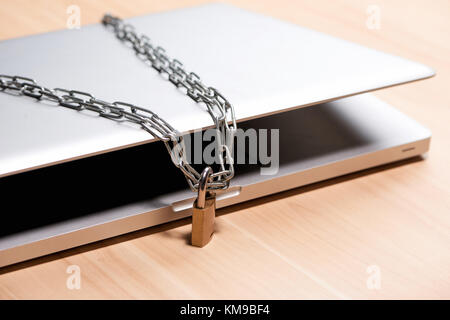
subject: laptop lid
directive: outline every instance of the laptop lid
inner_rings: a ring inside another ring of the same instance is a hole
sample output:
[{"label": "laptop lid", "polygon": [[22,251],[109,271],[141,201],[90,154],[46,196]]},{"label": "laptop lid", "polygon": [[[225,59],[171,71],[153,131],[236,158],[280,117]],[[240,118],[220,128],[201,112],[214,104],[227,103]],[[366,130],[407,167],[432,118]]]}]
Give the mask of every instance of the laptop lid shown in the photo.
[{"label": "laptop lid", "polygon": [[[152,42],[165,48],[169,56],[179,58],[188,70],[196,72],[206,84],[216,87],[233,103],[238,121],[256,118],[292,109],[316,104],[360,93],[431,77],[435,73],[429,67],[288,23],[223,4],[210,4],[201,6],[127,19],[138,31],[151,37]],[[125,101],[151,109],[181,132],[210,127],[213,123],[204,108],[187,97],[140,60],[108,30],[99,23],[76,30],[64,30],[0,42],[0,70],[1,74],[18,75],[34,78],[42,85],[90,92],[97,98],[107,101]],[[61,162],[153,141],[153,137],[146,132],[126,123],[119,123],[87,113],[75,111],[31,99],[0,92],[0,177]]]}]

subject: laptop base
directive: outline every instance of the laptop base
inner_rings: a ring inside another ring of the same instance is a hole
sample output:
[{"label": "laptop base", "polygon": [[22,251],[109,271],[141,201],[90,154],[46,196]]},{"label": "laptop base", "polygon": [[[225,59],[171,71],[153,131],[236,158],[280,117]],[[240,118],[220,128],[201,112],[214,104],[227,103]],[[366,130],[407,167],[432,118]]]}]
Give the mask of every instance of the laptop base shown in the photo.
[{"label": "laptop base", "polygon": [[[3,200],[3,220],[0,230],[0,267],[141,229],[190,216],[194,194],[186,188],[184,177],[172,165],[162,143],[157,142],[70,162],[6,177],[0,179],[0,190]],[[254,128],[279,129],[280,137],[279,145],[280,151],[278,172],[273,175],[262,175],[259,165],[237,165],[231,188],[226,192],[218,195],[217,207],[220,208],[294,188],[388,163],[424,154],[428,151],[431,133],[419,124],[385,103],[370,95],[366,94],[243,122],[239,128]],[[160,175],[156,176],[152,169],[156,167]],[[17,196],[24,198],[17,202]]]}]

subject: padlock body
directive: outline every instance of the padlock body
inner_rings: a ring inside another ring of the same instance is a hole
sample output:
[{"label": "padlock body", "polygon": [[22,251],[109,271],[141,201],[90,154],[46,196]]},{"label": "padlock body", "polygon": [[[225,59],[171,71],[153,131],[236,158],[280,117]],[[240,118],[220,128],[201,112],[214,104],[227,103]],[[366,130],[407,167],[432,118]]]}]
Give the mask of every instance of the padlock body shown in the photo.
[{"label": "padlock body", "polygon": [[215,198],[206,199],[205,206],[204,208],[198,208],[196,200],[193,205],[192,226],[192,231],[191,242],[193,246],[202,247],[209,243],[212,237],[214,231],[215,209]]}]

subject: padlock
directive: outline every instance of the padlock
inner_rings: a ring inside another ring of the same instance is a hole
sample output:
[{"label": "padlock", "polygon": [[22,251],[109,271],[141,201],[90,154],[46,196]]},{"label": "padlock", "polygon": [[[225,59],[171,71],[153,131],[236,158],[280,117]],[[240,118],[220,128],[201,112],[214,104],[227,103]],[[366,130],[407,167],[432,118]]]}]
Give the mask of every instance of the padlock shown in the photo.
[{"label": "padlock", "polygon": [[216,203],[215,194],[208,192],[206,186],[212,172],[212,168],[208,167],[203,170],[199,181],[198,192],[198,196],[193,205],[192,224],[191,245],[199,247],[203,247],[210,242],[214,232],[215,209]]}]

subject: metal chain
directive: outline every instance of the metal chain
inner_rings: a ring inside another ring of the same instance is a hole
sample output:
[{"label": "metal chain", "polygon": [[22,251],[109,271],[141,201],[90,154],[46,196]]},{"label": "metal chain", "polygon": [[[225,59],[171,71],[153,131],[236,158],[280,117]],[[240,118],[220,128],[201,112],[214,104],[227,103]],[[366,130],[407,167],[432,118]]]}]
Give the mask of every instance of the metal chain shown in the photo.
[{"label": "metal chain", "polygon": [[[147,36],[138,34],[134,31],[134,27],[125,23],[120,19],[107,14],[103,18],[102,23],[106,26],[112,27],[117,38],[126,44],[131,45],[138,57],[143,60],[160,73],[168,76],[168,80],[181,89],[196,102],[204,104],[214,123],[216,131],[217,159],[221,170],[212,174],[207,184],[207,190],[210,191],[228,188],[230,181],[234,175],[234,170],[232,154],[234,135],[236,131],[236,124],[233,106],[214,88],[205,86],[195,73],[186,71],[178,60],[169,58],[162,47],[154,47]],[[201,174],[187,162],[183,136],[167,122],[151,111],[142,107],[123,102],[107,102],[96,98],[89,93],[75,90],[68,90],[59,88],[51,89],[39,85],[32,79],[18,76],[0,75],[0,91],[8,90],[17,92],[22,95],[40,99],[50,100],[61,106],[77,110],[88,110],[93,111],[106,118],[118,121],[128,121],[138,124],[156,138],[162,140],[165,144],[173,162],[184,174],[192,191],[198,191]]]}]

